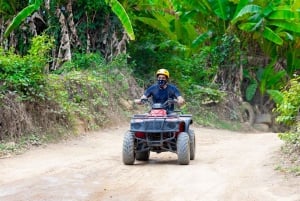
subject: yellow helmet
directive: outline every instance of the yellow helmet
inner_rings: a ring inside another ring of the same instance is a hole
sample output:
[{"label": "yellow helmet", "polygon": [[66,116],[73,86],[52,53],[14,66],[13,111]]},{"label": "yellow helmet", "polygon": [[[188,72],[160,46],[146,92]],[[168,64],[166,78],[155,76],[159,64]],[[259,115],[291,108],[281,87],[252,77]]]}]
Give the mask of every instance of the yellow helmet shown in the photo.
[{"label": "yellow helmet", "polygon": [[161,75],[165,75],[167,78],[168,80],[169,76],[169,71],[165,69],[160,69],[156,72],[156,76]]}]

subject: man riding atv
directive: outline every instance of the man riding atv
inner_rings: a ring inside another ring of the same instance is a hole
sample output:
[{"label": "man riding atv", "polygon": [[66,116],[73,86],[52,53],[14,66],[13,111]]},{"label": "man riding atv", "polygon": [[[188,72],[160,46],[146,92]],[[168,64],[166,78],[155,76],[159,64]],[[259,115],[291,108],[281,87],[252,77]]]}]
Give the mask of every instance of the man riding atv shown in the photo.
[{"label": "man riding atv", "polygon": [[[157,80],[157,84],[154,84],[147,89],[144,93],[144,94],[140,99],[136,99],[134,102],[138,104],[142,104],[144,99],[146,99],[150,97],[152,97],[153,104],[154,103],[159,103],[164,104],[167,100],[172,99],[177,99],[177,103],[179,107],[180,106],[184,105],[185,101],[184,99],[175,85],[171,84],[168,83],[170,75],[167,69],[159,69],[156,73]],[[174,104],[170,104],[166,108],[169,114],[171,112],[174,110]]]},{"label": "man riding atv", "polygon": [[[174,104],[176,103],[180,106],[184,104],[185,102],[178,89],[174,85],[168,84],[169,72],[164,69],[159,69],[156,74],[158,83],[151,86],[147,89],[141,99],[136,99],[134,103],[141,104],[146,103],[152,107],[149,112],[145,114],[136,114],[131,118],[129,130],[124,134],[122,153],[124,165],[134,165],[135,160],[142,161],[148,161],[150,156],[150,152],[154,152],[158,153],[165,152],[172,152],[177,154],[178,158],[178,163],[182,165],[187,165],[190,161],[195,159],[195,134],[190,126],[193,122],[191,114],[182,114],[180,111],[174,112]],[[152,101],[147,100],[152,96]]]}]

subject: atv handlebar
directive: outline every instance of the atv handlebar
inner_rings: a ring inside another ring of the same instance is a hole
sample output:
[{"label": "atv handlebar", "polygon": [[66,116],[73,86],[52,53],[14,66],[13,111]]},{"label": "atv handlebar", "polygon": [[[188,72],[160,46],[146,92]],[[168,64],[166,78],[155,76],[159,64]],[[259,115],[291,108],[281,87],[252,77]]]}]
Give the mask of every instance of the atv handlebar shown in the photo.
[{"label": "atv handlebar", "polygon": [[166,107],[169,105],[173,104],[177,104],[178,103],[177,99],[173,99],[169,98],[166,102],[163,103],[163,106]]},{"label": "atv handlebar", "polygon": [[142,99],[140,100],[142,104],[144,104],[150,102],[148,99]]},{"label": "atv handlebar", "polygon": [[[138,104],[145,104],[149,103],[147,104],[152,104],[150,100],[146,98],[144,99],[135,99],[134,102]],[[172,99],[170,98],[161,105],[166,106],[170,104],[174,104],[178,103],[177,99]]]}]

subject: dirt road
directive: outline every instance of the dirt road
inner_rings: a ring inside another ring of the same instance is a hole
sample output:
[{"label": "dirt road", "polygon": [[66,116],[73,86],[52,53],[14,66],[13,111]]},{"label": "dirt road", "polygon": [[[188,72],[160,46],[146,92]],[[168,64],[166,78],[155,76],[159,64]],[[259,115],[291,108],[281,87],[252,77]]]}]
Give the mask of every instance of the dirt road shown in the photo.
[{"label": "dirt road", "polygon": [[118,128],[106,129],[100,132],[88,134],[66,142],[39,148],[18,156],[4,159],[0,159],[0,201],[100,201],[104,200],[137,201],[164,201],[168,200],[175,201],[300,201],[300,177],[291,177],[274,170],[277,167],[275,157],[282,144],[276,134],[268,133],[244,134],[220,130],[215,130],[204,128],[194,128],[196,135],[196,159],[186,166],[177,164],[177,155],[172,153],[151,153],[149,162],[137,162],[132,166],[123,165],[121,155],[123,134],[127,129],[126,125]]}]

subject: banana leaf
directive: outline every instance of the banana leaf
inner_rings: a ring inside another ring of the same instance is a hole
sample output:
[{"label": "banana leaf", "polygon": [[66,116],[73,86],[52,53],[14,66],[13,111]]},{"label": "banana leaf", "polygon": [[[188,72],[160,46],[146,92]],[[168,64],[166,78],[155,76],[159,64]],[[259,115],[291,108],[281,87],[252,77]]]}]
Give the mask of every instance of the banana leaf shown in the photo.
[{"label": "banana leaf", "polygon": [[206,32],[202,34],[200,34],[197,38],[193,40],[191,48],[192,47],[194,49],[198,48],[202,43],[211,37],[212,33],[213,32],[210,31]]},{"label": "banana leaf", "polygon": [[263,37],[272,42],[278,45],[282,45],[283,43],[283,39],[276,33],[271,29],[269,27],[265,27],[263,33]]},{"label": "banana leaf", "polygon": [[267,90],[267,94],[269,94],[272,99],[273,99],[276,104],[280,104],[282,103],[284,98],[282,92],[281,92],[277,90]]},{"label": "banana leaf", "polygon": [[10,33],[20,25],[23,21],[25,19],[29,16],[36,10],[36,6],[34,5],[29,5],[20,12],[17,15],[10,24],[6,30],[4,34],[5,37],[8,37]]},{"label": "banana leaf", "polygon": [[165,34],[172,40],[177,40],[177,37],[175,33],[171,31],[169,27],[165,27],[156,19],[151,18],[147,17],[136,17],[135,19],[140,21],[152,27],[152,28],[156,29]]},{"label": "banana leaf", "polygon": [[268,22],[268,25],[276,26],[286,30],[291,31],[296,33],[300,33],[300,24],[299,22],[295,22],[281,21],[270,21],[272,22]]},{"label": "banana leaf", "polygon": [[128,35],[131,40],[135,40],[135,37],[133,29],[130,18],[129,17],[123,6],[116,0],[112,0],[108,1],[105,1],[111,3],[109,4],[113,12],[114,12],[121,22]]},{"label": "banana leaf", "polygon": [[232,24],[234,24],[239,21],[243,19],[244,19],[245,15],[248,16],[248,15],[252,15],[258,13],[259,13],[263,10],[262,9],[260,6],[254,5],[248,5],[244,7],[240,10],[240,11],[231,21]]},{"label": "banana leaf", "polygon": [[[4,34],[4,37],[8,37],[11,32],[15,29],[28,17],[35,11],[39,9],[42,2],[42,0],[35,0],[34,3],[35,4],[30,4],[30,5],[26,7],[17,14],[7,28]],[[32,1],[32,0],[28,2],[31,3]]]},{"label": "banana leaf", "polygon": [[296,17],[295,13],[290,10],[274,10],[268,17],[268,19],[275,20],[291,20],[295,18]]}]

